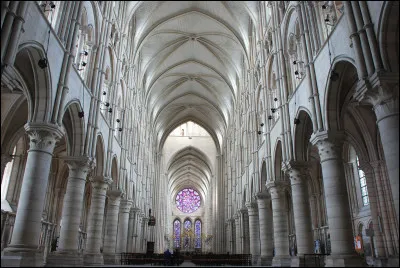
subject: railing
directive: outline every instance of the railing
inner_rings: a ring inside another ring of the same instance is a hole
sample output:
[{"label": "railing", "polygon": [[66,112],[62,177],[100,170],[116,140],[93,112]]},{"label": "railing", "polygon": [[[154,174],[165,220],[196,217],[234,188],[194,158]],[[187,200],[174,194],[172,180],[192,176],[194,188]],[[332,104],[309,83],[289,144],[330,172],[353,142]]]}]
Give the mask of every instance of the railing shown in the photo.
[{"label": "railing", "polygon": [[223,265],[244,266],[251,266],[252,259],[252,255],[250,254],[203,254],[201,255],[193,255],[192,258],[192,262],[197,265],[202,266],[219,266]]},{"label": "railing", "polygon": [[303,261],[304,267],[324,267],[325,265],[325,256],[329,256],[329,254],[304,254],[302,258],[303,258]]}]

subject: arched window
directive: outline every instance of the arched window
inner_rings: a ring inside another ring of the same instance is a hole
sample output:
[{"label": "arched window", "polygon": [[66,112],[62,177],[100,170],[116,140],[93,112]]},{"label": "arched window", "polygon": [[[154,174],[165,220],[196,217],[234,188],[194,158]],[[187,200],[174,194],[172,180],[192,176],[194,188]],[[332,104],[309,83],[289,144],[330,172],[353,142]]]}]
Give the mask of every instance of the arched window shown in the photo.
[{"label": "arched window", "polygon": [[174,247],[176,248],[180,248],[180,244],[181,228],[181,222],[177,219],[176,219],[173,224],[174,232]]},{"label": "arched window", "polygon": [[105,75],[103,85],[103,91],[101,96],[102,108],[101,110],[103,114],[107,112],[107,110],[110,106],[109,99],[109,94],[110,76],[110,69],[111,68],[107,67],[105,73]]},{"label": "arched window", "polygon": [[360,168],[359,159],[357,155],[357,164],[359,179],[360,183],[361,191],[362,202],[364,206],[370,205],[369,204],[369,199],[367,187],[365,174],[363,170]]},{"label": "arched window", "polygon": [[200,220],[196,220],[195,223],[195,248],[201,248],[201,222]]},{"label": "arched window", "polygon": [[186,219],[184,222],[184,228],[185,234],[183,243],[183,247],[186,249],[190,248],[190,242],[192,235],[192,223],[190,219]]}]

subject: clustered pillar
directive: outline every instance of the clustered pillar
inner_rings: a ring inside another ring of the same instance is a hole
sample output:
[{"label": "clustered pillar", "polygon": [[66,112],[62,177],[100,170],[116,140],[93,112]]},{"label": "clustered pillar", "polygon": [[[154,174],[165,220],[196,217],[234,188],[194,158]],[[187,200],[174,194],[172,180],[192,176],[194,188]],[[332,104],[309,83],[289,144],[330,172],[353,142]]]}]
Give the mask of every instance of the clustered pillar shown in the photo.
[{"label": "clustered pillar", "polygon": [[291,259],[289,255],[289,241],[288,236],[289,232],[288,225],[287,208],[285,192],[288,186],[283,182],[272,182],[266,185],[271,196],[272,203],[273,219],[274,240],[275,248],[275,252],[274,257],[272,263],[273,266],[291,266]]},{"label": "clustered pillar", "polygon": [[331,241],[331,255],[326,258],[326,266],[361,266],[360,258],[355,255],[353,238],[353,234],[350,210],[347,190],[343,163],[342,159],[343,135],[342,133],[324,132],[314,134],[311,138],[311,142],[317,146],[318,148],[323,176],[323,184],[326,202],[326,206],[329,229]]},{"label": "clustered pillar", "polygon": [[295,224],[297,248],[297,257],[292,259],[292,266],[300,266],[300,262],[305,259],[303,258],[304,254],[309,254],[313,253],[313,238],[312,229],[311,214],[309,205],[309,201],[306,181],[308,177],[307,174],[307,166],[303,163],[292,162],[286,167],[289,174],[290,178],[292,192],[292,196],[294,219]]},{"label": "clustered pillar", "polygon": [[28,154],[20,195],[11,243],[4,251],[4,257],[2,257],[2,265],[19,266],[43,266],[43,255],[38,252],[39,241],[41,228],[41,220],[47,187],[43,186],[48,184],[51,161],[53,156],[53,151],[56,143],[64,134],[57,125],[34,123],[27,123],[25,128],[30,140]]},{"label": "clustered pillar", "polygon": [[249,220],[250,245],[250,254],[252,254],[252,264],[255,265],[259,265],[260,251],[260,238],[259,233],[260,235],[258,211],[257,204],[255,203],[247,203],[246,206],[248,210]]},{"label": "clustered pillar", "polygon": [[260,265],[265,266],[272,266],[273,250],[273,233],[272,214],[271,201],[270,196],[266,193],[259,193],[257,196],[257,201],[259,218],[260,236],[260,247],[261,261]]},{"label": "clustered pillar", "polygon": [[106,195],[107,190],[112,181],[110,178],[105,178],[101,176],[96,176],[91,179],[92,194],[91,197],[91,205],[89,213],[88,221],[87,236],[86,248],[84,256],[84,265],[103,265],[104,263],[103,256],[101,252],[102,238],[103,222],[105,205]]}]

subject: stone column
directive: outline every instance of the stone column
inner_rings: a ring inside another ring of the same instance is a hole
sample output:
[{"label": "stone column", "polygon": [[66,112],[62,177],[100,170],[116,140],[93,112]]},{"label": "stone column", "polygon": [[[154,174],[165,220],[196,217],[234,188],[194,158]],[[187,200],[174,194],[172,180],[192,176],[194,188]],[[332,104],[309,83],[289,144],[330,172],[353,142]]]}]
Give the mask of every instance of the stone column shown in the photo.
[{"label": "stone column", "polygon": [[242,254],[250,254],[250,246],[249,227],[249,217],[247,208],[245,208],[240,210],[240,216],[242,223],[242,241],[241,239],[242,248],[241,250]]},{"label": "stone column", "polygon": [[342,151],[344,135],[340,132],[336,133],[324,131],[312,135],[311,142],[318,147],[323,177],[323,184],[326,202],[326,207],[328,223],[331,241],[331,255],[326,258],[326,266],[361,266],[361,259],[355,254],[354,247],[352,224],[352,219],[350,211],[346,182],[342,157]]},{"label": "stone column", "polygon": [[241,254],[241,237],[240,222],[240,218],[237,213],[234,217],[235,221],[235,254]]},{"label": "stone column", "polygon": [[399,121],[398,74],[393,74],[387,73],[377,74],[375,73],[370,79],[370,85],[360,83],[354,96],[358,100],[362,103],[366,103],[372,105],[377,119],[377,123],[380,135],[385,158],[393,201],[396,213],[397,225],[397,229],[399,222],[399,164]]},{"label": "stone column", "polygon": [[132,205],[132,201],[130,200],[122,200],[120,206],[119,218],[118,227],[118,232],[117,247],[116,252],[118,253],[122,253],[127,252],[128,229],[129,219],[130,214],[129,216],[130,209]]},{"label": "stone column", "polygon": [[86,247],[84,257],[84,265],[102,265],[104,264],[102,252],[101,254],[100,249],[102,242],[102,238],[103,222],[105,205],[106,193],[107,190],[112,181],[110,178],[105,178],[101,176],[97,176],[90,179],[92,188],[91,199],[91,204],[88,218],[87,237]]},{"label": "stone column", "polygon": [[246,206],[248,210],[249,219],[249,223],[250,245],[250,254],[252,254],[252,265],[259,265],[260,253],[260,235],[258,211],[258,208],[256,203],[246,203]]},{"label": "stone column", "polygon": [[288,186],[286,182],[271,182],[266,185],[271,196],[272,204],[273,221],[274,239],[274,243],[275,255],[272,261],[272,266],[291,266],[291,258],[289,254],[289,241],[288,234],[289,236],[288,221],[288,214],[286,201],[285,190]]},{"label": "stone column", "polygon": [[134,242],[135,238],[134,236],[136,235],[135,228],[137,224],[136,221],[136,214],[138,210],[137,208],[133,207],[130,210],[129,217],[129,221],[128,226],[129,224],[128,231],[127,252],[134,252]]},{"label": "stone column", "polygon": [[270,204],[271,200],[267,193],[258,193],[257,196],[257,201],[259,217],[260,233],[260,244],[261,266],[272,266],[273,250],[273,233],[272,212],[272,208]]},{"label": "stone column", "polygon": [[1,154],[1,183],[2,181],[6,165],[12,160],[12,157],[10,155],[6,154]]},{"label": "stone column", "polygon": [[297,247],[297,257],[292,259],[292,266],[297,267],[304,265],[299,263],[304,260],[304,254],[312,254],[314,247],[312,229],[312,223],[307,186],[307,167],[305,163],[294,162],[290,162],[285,168],[290,177],[292,193],[292,198],[294,218]]},{"label": "stone column", "polygon": [[[145,253],[146,253],[147,249],[148,233],[148,220],[150,219],[143,214],[142,223],[142,235],[141,239],[142,243],[142,252]],[[181,242],[182,244],[182,241]]]},{"label": "stone column", "polygon": [[66,157],[65,161],[69,168],[69,174],[66,192],[63,202],[62,217],[62,223],[57,251],[53,253],[49,254],[46,266],[53,266],[66,265],[73,266],[83,266],[83,257],[78,248],[79,242],[79,229],[81,221],[85,186],[87,173],[92,167],[92,159],[89,157]]},{"label": "stone column", "polygon": [[106,222],[103,251],[104,264],[115,264],[116,260],[115,261],[116,245],[117,234],[118,222],[118,216],[122,192],[119,190],[110,190],[107,192],[108,200],[107,213],[106,218]]},{"label": "stone column", "polygon": [[30,140],[30,143],[18,206],[18,210],[16,216],[14,229],[9,247],[4,250],[4,256],[2,256],[2,266],[43,266],[43,254],[37,252],[41,228],[41,220],[45,198],[53,151],[56,143],[63,135],[62,131],[57,125],[34,123],[26,123],[25,128]]}]

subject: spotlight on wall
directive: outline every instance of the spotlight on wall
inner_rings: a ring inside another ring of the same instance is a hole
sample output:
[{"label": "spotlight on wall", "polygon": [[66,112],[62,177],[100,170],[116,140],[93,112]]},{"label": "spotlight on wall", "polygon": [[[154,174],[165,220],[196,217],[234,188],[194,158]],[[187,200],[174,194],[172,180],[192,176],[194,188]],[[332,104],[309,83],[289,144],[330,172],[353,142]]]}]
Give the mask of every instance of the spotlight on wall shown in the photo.
[{"label": "spotlight on wall", "polygon": [[272,120],[273,118],[272,114],[271,116],[270,114],[268,117],[269,120]]},{"label": "spotlight on wall", "polygon": [[339,77],[339,75],[336,71],[335,73],[335,70],[332,70],[330,77],[330,80],[333,81],[337,81]]},{"label": "spotlight on wall", "polygon": [[120,119],[116,119],[116,122],[119,123],[120,123]]},{"label": "spotlight on wall", "polygon": [[41,58],[38,62],[38,66],[42,69],[44,69],[48,67],[48,60],[45,58]]},{"label": "spotlight on wall", "polygon": [[87,64],[86,62],[82,62],[81,64],[84,68]]},{"label": "spotlight on wall", "polygon": [[295,66],[297,64],[297,60],[294,60],[293,63]]},{"label": "spotlight on wall", "polygon": [[106,95],[107,94],[106,91],[103,91],[102,95]]},{"label": "spotlight on wall", "polygon": [[278,98],[274,98],[275,103],[277,100],[278,102]]},{"label": "spotlight on wall", "polygon": [[88,52],[87,51],[83,51],[79,53],[82,54],[86,56],[88,55]]},{"label": "spotlight on wall", "polygon": [[300,120],[297,118],[294,119],[294,124],[296,125],[300,123]]},{"label": "spotlight on wall", "polygon": [[79,118],[83,118],[84,116],[84,111],[80,111],[82,112],[78,112],[78,116]]},{"label": "spotlight on wall", "polygon": [[321,6],[323,8],[321,9],[326,9],[327,7],[325,4]]},{"label": "spotlight on wall", "polygon": [[295,72],[295,75],[299,75],[299,73],[297,69]]},{"label": "spotlight on wall", "polygon": [[274,113],[276,112],[276,108],[271,108],[271,112]]},{"label": "spotlight on wall", "polygon": [[53,9],[57,6],[53,3],[55,2],[50,2],[50,7]]},{"label": "spotlight on wall", "polygon": [[326,22],[330,22],[330,20],[328,16],[323,20]]},{"label": "spotlight on wall", "polygon": [[264,123],[261,123],[260,126],[263,127],[264,125]]},{"label": "spotlight on wall", "polygon": [[258,135],[261,135],[262,133],[262,131],[258,131]]}]

